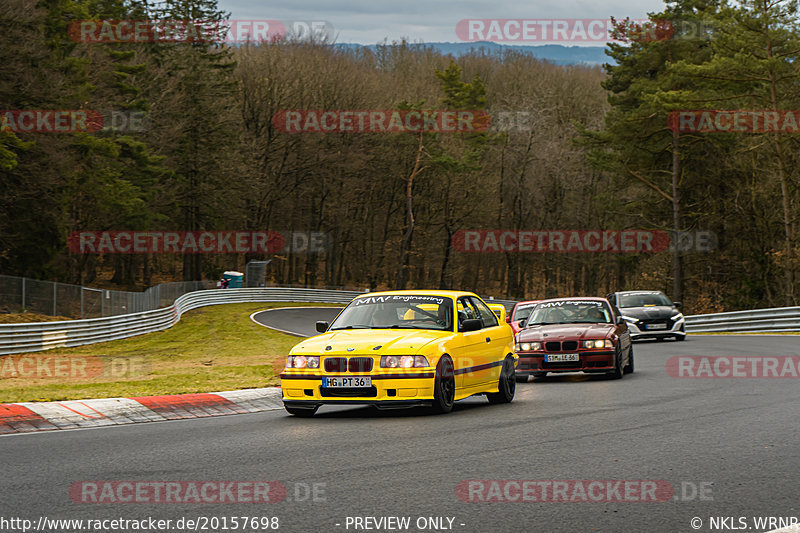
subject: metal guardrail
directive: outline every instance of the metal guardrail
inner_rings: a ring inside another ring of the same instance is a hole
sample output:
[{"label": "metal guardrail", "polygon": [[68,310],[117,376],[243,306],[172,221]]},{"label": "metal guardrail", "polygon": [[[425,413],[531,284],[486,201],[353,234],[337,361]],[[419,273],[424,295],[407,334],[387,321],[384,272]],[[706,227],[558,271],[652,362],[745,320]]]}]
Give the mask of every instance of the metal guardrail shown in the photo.
[{"label": "metal guardrail", "polygon": [[166,329],[178,322],[182,313],[204,306],[233,303],[260,302],[306,302],[346,304],[362,292],[315,289],[277,288],[243,288],[239,289],[217,289],[196,291],[179,296],[171,306],[156,310],[94,319],[18,324],[0,324],[0,355],[40,351],[60,347],[70,347],[119,339]]},{"label": "metal guardrail", "polygon": [[[187,293],[177,298],[171,306],[155,310],[93,319],[17,324],[0,324],[0,355],[40,351],[60,347],[71,347],[125,338],[166,329],[178,322],[182,313],[204,306],[233,303],[260,302],[309,302],[347,304],[362,291],[354,291],[277,287],[262,288],[220,289],[203,290]],[[686,316],[686,332],[775,332],[800,331],[800,307],[790,307]],[[509,307],[514,303],[510,300],[485,300],[503,304]]]},{"label": "metal guardrail", "polygon": [[686,316],[686,329],[687,333],[716,332],[785,332],[800,331],[800,307],[786,307],[784,308],[775,308]]}]

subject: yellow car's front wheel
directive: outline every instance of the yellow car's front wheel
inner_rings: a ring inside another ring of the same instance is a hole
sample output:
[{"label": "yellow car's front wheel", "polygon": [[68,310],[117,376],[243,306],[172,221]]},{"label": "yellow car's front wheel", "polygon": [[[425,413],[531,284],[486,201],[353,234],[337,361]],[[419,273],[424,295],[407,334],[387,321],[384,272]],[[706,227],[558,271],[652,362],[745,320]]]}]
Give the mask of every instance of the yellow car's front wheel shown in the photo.
[{"label": "yellow car's front wheel", "polygon": [[455,387],[454,366],[452,360],[447,356],[442,356],[439,361],[436,368],[434,387],[434,399],[431,407],[434,413],[447,413],[451,411],[454,405],[455,391]]},{"label": "yellow car's front wheel", "polygon": [[507,356],[504,361],[500,374],[497,393],[488,393],[487,398],[491,404],[495,404],[510,403],[514,398],[516,386],[516,380],[514,364],[514,360],[512,356]]}]

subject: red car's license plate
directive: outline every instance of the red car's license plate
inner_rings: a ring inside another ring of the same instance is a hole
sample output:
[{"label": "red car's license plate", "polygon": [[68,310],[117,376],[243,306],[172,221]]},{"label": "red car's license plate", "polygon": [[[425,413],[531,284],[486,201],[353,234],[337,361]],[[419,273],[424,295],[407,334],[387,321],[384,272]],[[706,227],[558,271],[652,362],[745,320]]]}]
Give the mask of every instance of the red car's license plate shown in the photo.
[{"label": "red car's license plate", "polygon": [[575,353],[576,354],[545,354],[545,362],[575,362],[579,361],[579,354]]}]

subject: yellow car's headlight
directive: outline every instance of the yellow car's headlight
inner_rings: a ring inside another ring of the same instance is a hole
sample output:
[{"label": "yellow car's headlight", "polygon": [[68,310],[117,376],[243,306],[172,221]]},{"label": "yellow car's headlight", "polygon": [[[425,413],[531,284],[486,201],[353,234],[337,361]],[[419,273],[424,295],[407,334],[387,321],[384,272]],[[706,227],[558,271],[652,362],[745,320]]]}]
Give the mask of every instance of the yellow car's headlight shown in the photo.
[{"label": "yellow car's headlight", "polygon": [[315,369],[319,368],[320,364],[320,356],[288,356],[286,362],[286,368],[295,368],[302,369],[304,368]]},{"label": "yellow car's headlight", "polygon": [[429,363],[426,357],[422,356],[417,356],[406,355],[402,356],[381,356],[380,364],[381,368],[415,368],[428,367]]}]

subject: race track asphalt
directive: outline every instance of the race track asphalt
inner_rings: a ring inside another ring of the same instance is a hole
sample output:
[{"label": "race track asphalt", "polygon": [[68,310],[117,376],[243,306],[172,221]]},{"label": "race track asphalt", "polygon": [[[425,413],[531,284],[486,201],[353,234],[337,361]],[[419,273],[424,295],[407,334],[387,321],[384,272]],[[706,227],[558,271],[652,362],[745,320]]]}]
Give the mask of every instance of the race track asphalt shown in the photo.
[{"label": "race track asphalt", "polygon": [[[379,411],[364,407],[323,407],[313,419],[295,418],[280,410],[261,413],[89,429],[1,436],[0,516],[28,518],[155,518],[257,516],[279,517],[280,532],[368,531],[347,526],[347,517],[410,516],[412,526],[419,517],[453,517],[453,532],[662,532],[709,531],[709,517],[737,517],[800,516],[800,390],[797,379],[681,379],[668,376],[665,362],[674,355],[798,355],[800,339],[794,336],[690,336],[686,342],[642,342],[635,344],[636,372],[616,381],[585,375],[562,375],[519,385],[513,404],[492,406],[482,397],[459,401],[450,415],[430,416],[419,410]],[[72,483],[86,481],[174,481],[239,480],[278,481],[287,487],[287,500],[270,504],[127,503],[105,504],[74,503],[68,492]],[[665,502],[510,502],[470,503],[459,500],[455,488],[464,480],[662,480],[675,487],[675,498]],[[312,328],[320,313],[309,309],[303,321]],[[317,483],[317,502],[305,494]],[[689,520],[702,518],[702,527],[693,530]]]},{"label": "race track asphalt", "polygon": [[254,321],[261,324],[283,332],[305,337],[318,334],[315,328],[316,321],[326,321],[331,322],[342,309],[338,307],[281,307],[253,313],[251,317]]}]

